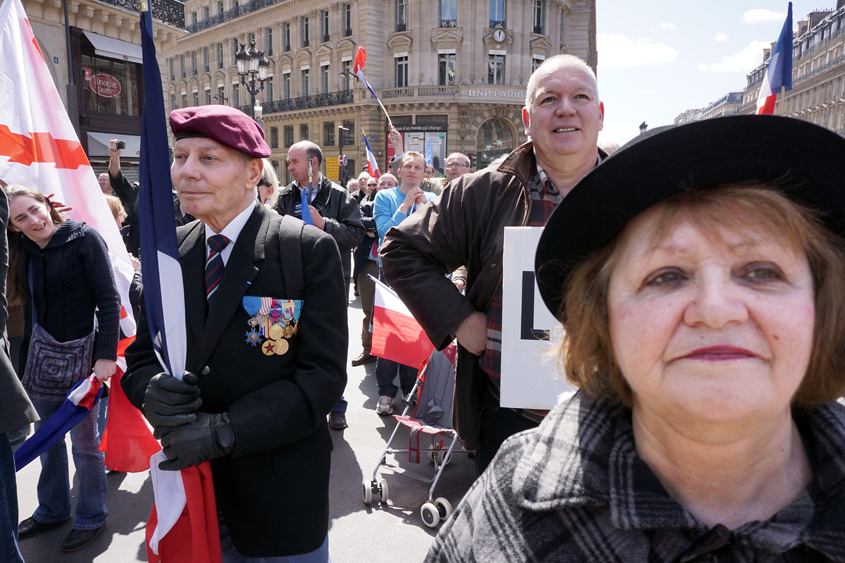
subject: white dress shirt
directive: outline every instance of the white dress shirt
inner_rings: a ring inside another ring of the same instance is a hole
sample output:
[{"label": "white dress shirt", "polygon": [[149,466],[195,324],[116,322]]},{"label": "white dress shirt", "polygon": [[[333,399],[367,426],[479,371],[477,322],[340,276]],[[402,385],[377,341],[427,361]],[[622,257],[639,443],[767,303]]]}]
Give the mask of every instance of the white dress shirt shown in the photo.
[{"label": "white dress shirt", "polygon": [[224,236],[230,241],[221,253],[221,258],[225,266],[231,253],[235,243],[239,235],[253,211],[258,202],[252,199],[249,205],[242,211],[223,229],[221,233],[215,233],[212,228],[205,224],[206,260],[208,257],[208,239],[215,234],[220,234]]}]

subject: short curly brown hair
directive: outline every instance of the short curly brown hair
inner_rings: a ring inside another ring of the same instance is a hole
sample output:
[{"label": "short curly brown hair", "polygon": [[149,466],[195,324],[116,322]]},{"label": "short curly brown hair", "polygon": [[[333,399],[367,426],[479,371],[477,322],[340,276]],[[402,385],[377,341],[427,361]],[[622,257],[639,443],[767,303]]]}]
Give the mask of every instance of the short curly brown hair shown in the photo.
[{"label": "short curly brown hair", "polygon": [[[818,213],[794,201],[776,188],[757,185],[724,186],[688,191],[666,200],[648,210],[658,221],[652,243],[656,245],[677,223],[680,217],[690,220],[706,233],[715,235],[718,228],[736,230],[750,225],[764,229],[806,255],[814,281],[815,321],[812,353],[806,374],[793,399],[795,406],[810,407],[837,400],[845,391],[845,261],[842,240],[823,224]],[[573,270],[564,292],[564,306],[558,316],[563,320],[565,335],[558,352],[567,379],[597,400],[632,405],[632,393],[616,361],[610,336],[607,298],[611,273],[619,258],[626,231],[622,229],[608,244],[588,257]]]}]

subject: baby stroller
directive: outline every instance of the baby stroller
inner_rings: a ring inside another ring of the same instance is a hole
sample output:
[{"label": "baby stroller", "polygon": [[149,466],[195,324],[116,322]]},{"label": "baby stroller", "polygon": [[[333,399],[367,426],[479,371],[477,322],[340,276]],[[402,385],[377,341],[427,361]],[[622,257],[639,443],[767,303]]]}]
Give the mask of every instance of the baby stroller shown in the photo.
[{"label": "baby stroller", "polygon": [[[369,505],[374,494],[379,495],[381,504],[388,501],[388,486],[386,481],[379,477],[379,471],[386,469],[431,484],[428,495],[428,501],[421,506],[421,517],[426,526],[434,528],[451,516],[453,507],[445,497],[434,498],[434,490],[446,465],[450,462],[453,453],[469,453],[461,448],[454,450],[458,440],[457,432],[451,428],[452,406],[455,371],[454,366],[457,350],[453,343],[441,352],[435,350],[419,369],[415,384],[407,397],[418,397],[413,416],[408,416],[412,401],[406,400],[406,406],[402,415],[393,415],[397,423],[373,472],[372,480],[363,482],[362,490],[364,503]],[[388,454],[409,453],[409,461],[420,463],[421,453],[427,454],[428,460],[434,463],[435,475],[430,478],[408,471],[396,465],[388,465],[386,458]],[[393,449],[391,445],[401,426],[410,429],[409,449]],[[431,448],[420,448],[420,438],[422,434],[429,435],[431,442]],[[444,449],[444,441],[449,441],[448,447]]]}]

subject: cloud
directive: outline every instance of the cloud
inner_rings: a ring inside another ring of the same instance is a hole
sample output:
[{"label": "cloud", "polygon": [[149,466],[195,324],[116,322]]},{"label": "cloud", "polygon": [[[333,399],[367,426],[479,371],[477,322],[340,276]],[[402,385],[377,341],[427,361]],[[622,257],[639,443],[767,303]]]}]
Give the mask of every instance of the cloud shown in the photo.
[{"label": "cloud", "polygon": [[745,12],[741,18],[741,22],[747,24],[754,24],[775,21],[781,21],[786,18],[786,14],[765,9],[754,9]]},{"label": "cloud", "polygon": [[669,31],[678,29],[676,25],[671,23],[664,23],[653,27],[650,29],[652,30]]},{"label": "cloud", "polygon": [[642,93],[646,95],[652,95],[656,92],[654,92],[650,90],[644,90]]},{"label": "cloud", "polygon": [[713,39],[714,41],[719,42],[726,42],[728,41],[728,37],[726,34],[722,33],[718,33]]},{"label": "cloud", "polygon": [[617,68],[642,66],[672,62],[676,59],[678,53],[670,47],[662,43],[657,43],[645,38],[635,41],[623,35],[599,33],[597,37],[598,49],[600,53],[600,68]]},{"label": "cloud", "polygon": [[606,119],[602,130],[599,135],[599,141],[611,141],[622,145],[640,134],[639,127],[640,122],[616,122]]},{"label": "cloud", "polygon": [[699,63],[699,71],[724,72],[748,72],[763,62],[763,49],[771,47],[769,42],[754,40],[745,49],[733,55],[723,57],[721,62],[717,63],[707,64]]}]

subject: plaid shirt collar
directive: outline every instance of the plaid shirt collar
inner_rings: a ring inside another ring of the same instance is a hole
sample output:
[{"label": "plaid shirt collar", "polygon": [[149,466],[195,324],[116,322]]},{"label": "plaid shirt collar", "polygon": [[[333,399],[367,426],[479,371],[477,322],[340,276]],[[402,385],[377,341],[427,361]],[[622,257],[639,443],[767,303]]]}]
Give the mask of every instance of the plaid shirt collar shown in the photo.
[{"label": "plaid shirt collar", "polygon": [[551,200],[556,204],[563,200],[560,193],[546,173],[540,164],[536,161],[537,174],[532,176],[529,187],[531,199],[540,200]]},{"label": "plaid shirt collar", "polygon": [[[638,530],[657,529],[688,529],[694,533],[704,534],[709,529],[671,498],[652,471],[636,453],[630,410],[621,406],[596,403],[579,391],[575,397],[551,411],[537,431],[536,439],[527,447],[514,472],[512,485],[519,505],[525,510],[538,512],[578,506],[609,506],[613,525],[620,529]],[[748,523],[733,531],[731,544],[768,548],[776,552],[786,550],[798,543],[809,545],[837,561],[845,561],[845,449],[845,407],[837,402],[820,406],[808,414],[795,411],[794,415],[804,438],[813,451],[808,451],[814,471],[813,481],[802,495],[767,521]]]}]

